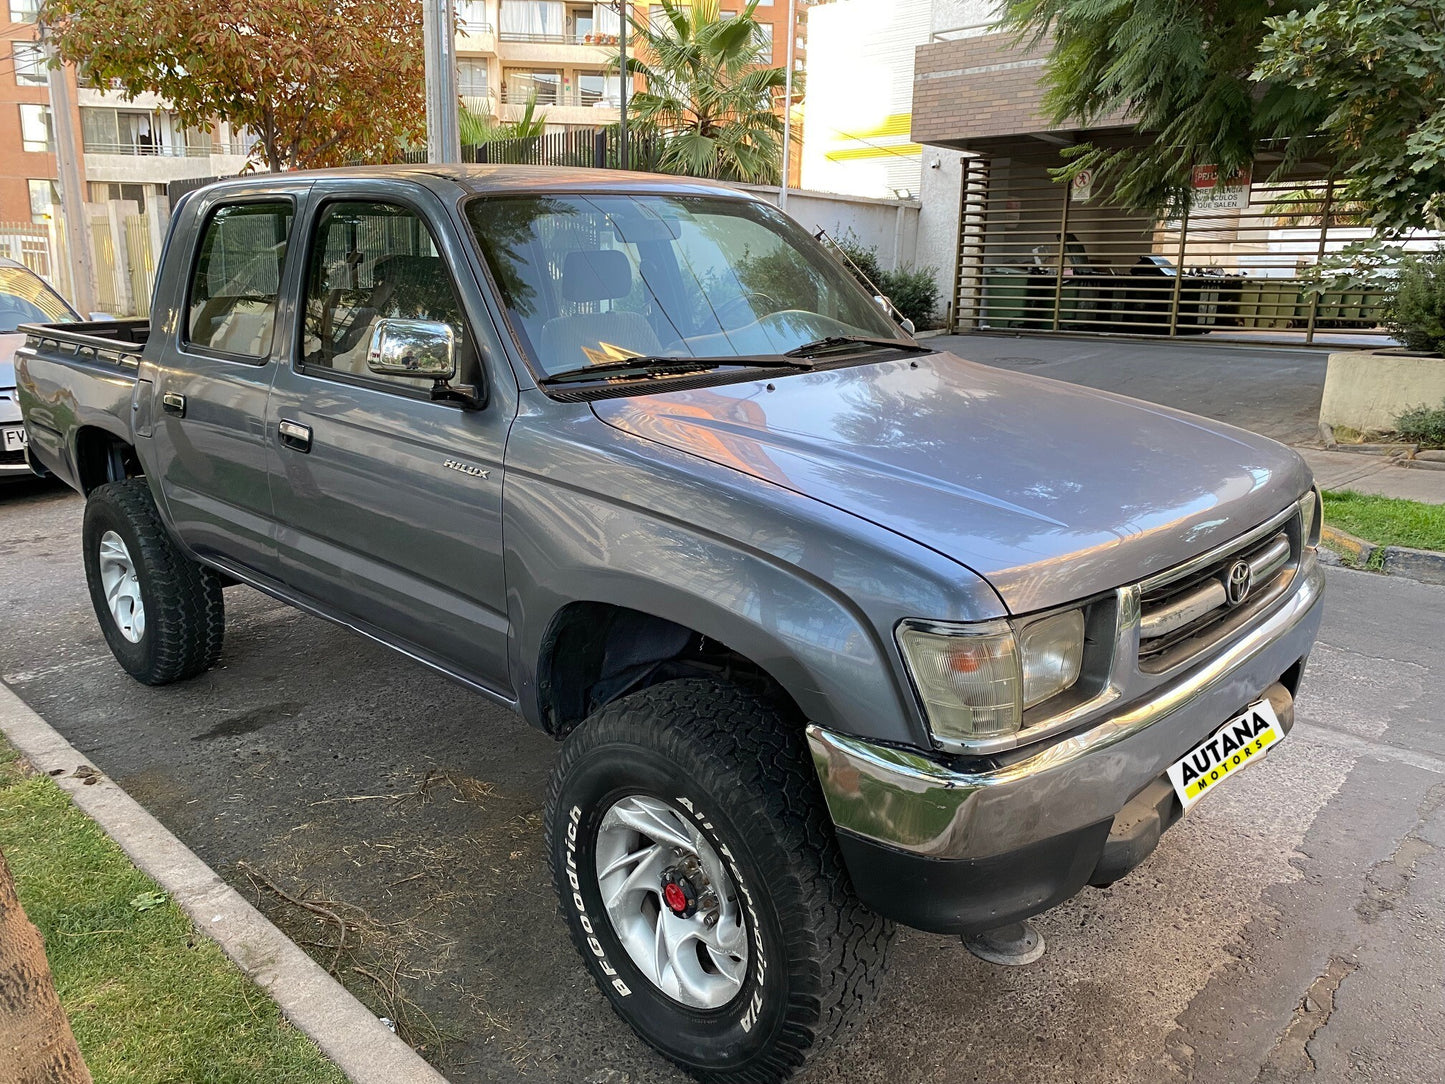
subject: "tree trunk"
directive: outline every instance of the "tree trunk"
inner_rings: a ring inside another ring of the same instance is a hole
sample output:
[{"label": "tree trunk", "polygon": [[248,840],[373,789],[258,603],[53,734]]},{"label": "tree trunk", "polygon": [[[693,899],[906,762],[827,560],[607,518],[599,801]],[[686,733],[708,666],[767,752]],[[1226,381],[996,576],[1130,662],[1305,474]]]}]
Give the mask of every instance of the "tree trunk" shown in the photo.
[{"label": "tree trunk", "polygon": [[68,1021],[57,996],[40,933],[27,918],[16,895],[14,881],[4,856],[0,851],[0,1084],[90,1084],[91,1076],[78,1049]]}]

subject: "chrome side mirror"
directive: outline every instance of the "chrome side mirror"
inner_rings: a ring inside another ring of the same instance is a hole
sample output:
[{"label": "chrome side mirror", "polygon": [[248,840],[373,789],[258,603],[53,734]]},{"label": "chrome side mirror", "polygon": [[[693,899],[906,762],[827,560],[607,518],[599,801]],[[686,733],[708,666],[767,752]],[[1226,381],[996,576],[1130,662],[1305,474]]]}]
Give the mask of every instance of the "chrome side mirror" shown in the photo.
[{"label": "chrome side mirror", "polygon": [[384,318],[376,322],[367,355],[367,366],[371,372],[381,375],[426,378],[447,381],[456,376],[456,337],[451,325],[438,321]]}]

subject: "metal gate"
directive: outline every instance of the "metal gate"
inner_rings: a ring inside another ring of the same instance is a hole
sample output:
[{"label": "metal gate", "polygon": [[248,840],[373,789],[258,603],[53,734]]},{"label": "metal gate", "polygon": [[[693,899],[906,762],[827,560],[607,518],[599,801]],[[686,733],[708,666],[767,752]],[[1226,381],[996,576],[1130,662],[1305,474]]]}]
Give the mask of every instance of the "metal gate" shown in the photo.
[{"label": "metal gate", "polygon": [[[1203,335],[1310,342],[1326,332],[1332,340],[1378,336],[1384,298],[1379,291],[1335,288],[1321,278],[1321,263],[1350,243],[1368,237],[1335,181],[1320,177],[1245,185],[1199,194],[1196,207],[1176,220],[1154,220],[1113,204],[1097,185],[1070,188],[1052,181],[1047,170],[1059,160],[965,158],[951,327],[1119,335]],[[1410,239],[1410,248],[1432,248],[1438,236],[1422,233]]]}]

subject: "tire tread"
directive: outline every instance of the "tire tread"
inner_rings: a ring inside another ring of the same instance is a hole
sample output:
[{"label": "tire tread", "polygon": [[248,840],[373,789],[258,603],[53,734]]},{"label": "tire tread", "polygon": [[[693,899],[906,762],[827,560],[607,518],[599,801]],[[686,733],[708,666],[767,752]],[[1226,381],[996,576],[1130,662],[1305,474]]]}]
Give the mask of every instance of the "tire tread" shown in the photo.
[{"label": "tire tread", "polygon": [[[223,591],[219,575],[192,560],[175,543],[161,519],[146,479],[131,478],[104,484],[90,493],[87,505],[87,520],[95,509],[109,507],[129,523],[139,544],[139,552],[131,556],[144,571],[152,599],[147,600],[146,637],[153,637],[149,659],[139,673],[127,665],[128,672],[147,685],[163,685],[194,677],[216,665],[223,647],[225,622]],[[110,639],[113,622],[93,586],[92,591],[98,616]]]},{"label": "tire tread", "polygon": [[[699,1079],[717,1084],[768,1084],[785,1079],[857,1025],[879,995],[895,926],[863,905],[853,892],[799,722],[772,699],[719,680],[683,678],[655,685],[605,706],[569,736],[548,787],[546,821],[550,833],[558,815],[561,786],[571,766],[601,744],[636,741],[640,733],[652,733],[661,751],[676,763],[702,768],[701,777],[716,780],[722,788],[739,784],[751,800],[761,805],[784,845],[751,851],[762,865],[764,884],[789,879],[805,905],[796,912],[780,913],[786,945],[802,947],[801,957],[813,966],[800,968],[790,959],[790,1002],[781,1032],[767,1056],[738,1070],[693,1072]],[[565,879],[555,862],[556,847],[547,848],[560,893]],[[568,924],[584,960],[589,955],[574,925]]]}]

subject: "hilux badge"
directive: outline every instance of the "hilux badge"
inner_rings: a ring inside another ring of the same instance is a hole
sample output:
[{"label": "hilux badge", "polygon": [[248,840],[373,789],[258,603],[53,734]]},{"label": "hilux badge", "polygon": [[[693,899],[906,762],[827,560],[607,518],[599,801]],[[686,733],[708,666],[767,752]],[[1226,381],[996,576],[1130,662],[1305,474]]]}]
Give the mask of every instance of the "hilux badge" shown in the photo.
[{"label": "hilux badge", "polygon": [[444,467],[475,477],[488,478],[491,471],[451,458],[444,460]]}]

